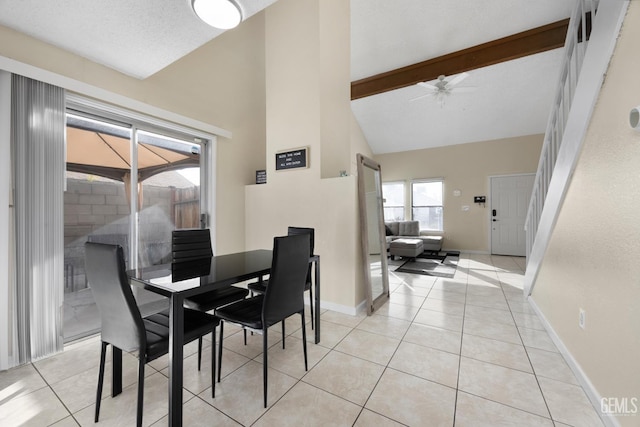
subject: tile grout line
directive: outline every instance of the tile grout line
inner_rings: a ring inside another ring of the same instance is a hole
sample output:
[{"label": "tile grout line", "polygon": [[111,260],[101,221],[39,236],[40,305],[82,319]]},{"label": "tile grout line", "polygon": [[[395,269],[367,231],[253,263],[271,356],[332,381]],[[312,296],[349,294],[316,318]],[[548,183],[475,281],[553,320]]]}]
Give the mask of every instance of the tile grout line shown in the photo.
[{"label": "tile grout line", "polygon": [[[545,417],[540,415],[521,408],[517,407],[501,402],[490,399],[486,397],[477,395],[466,391],[463,392],[477,397],[484,400],[491,402],[523,412],[528,413],[535,416],[550,420],[555,426],[555,422],[551,416],[550,410],[549,413],[549,417]],[[491,364],[495,366],[499,366],[508,369],[512,369],[521,372],[528,372],[518,370],[494,363],[484,361],[477,359],[471,358],[469,359],[477,360],[482,361],[480,362]],[[506,295],[502,286],[502,282],[498,279],[500,285],[500,289],[502,293],[507,301]],[[548,407],[545,400],[543,395],[542,390],[540,390],[544,401],[548,411]],[[460,358],[460,362],[462,359],[462,349],[461,347]],[[517,329],[521,341],[522,341],[517,326],[516,327],[516,331]],[[537,382],[537,375],[533,374],[536,379]],[[523,341],[522,343],[523,348],[525,348]],[[458,387],[456,392],[460,391]],[[466,302],[465,304],[465,311],[466,309]],[[492,267],[497,268],[495,265]],[[499,340],[495,341],[503,342]],[[526,354],[528,358],[528,353],[526,353]],[[477,336],[472,334],[470,335]],[[532,365],[530,361],[529,359],[530,364]],[[510,312],[512,314],[511,309]],[[514,321],[515,326],[515,318]],[[464,336],[464,329],[463,334]],[[493,266],[493,260],[492,263]],[[532,368],[533,371],[533,365]]]},{"label": "tile grout line", "polygon": [[[51,424],[54,424],[67,418],[70,416],[76,422],[79,426],[79,424],[74,415],[60,397],[55,391],[52,386],[46,379],[40,371],[35,365],[34,363],[30,362],[30,363],[45,383],[47,385],[42,388],[48,388],[54,395],[67,412],[68,415],[56,421]],[[34,392],[37,391],[38,390],[34,390]],[[33,393],[33,392],[29,393],[29,394]]]},{"label": "tile grout line", "polygon": [[453,426],[455,427],[456,422],[456,418],[458,410],[458,399],[460,391],[460,378],[462,358],[463,345],[464,335],[464,326],[466,317],[467,299],[468,285],[469,287],[468,280],[469,277],[467,273],[467,279],[465,283],[465,301],[463,309],[462,319],[462,326],[460,336],[460,345],[458,359],[458,368],[456,385],[454,407],[453,422]]},{"label": "tile grout line", "polygon": [[[377,380],[375,384],[372,388],[368,396],[365,400],[362,406],[362,409],[354,422],[354,426],[357,421],[360,415],[365,408],[371,397],[375,391],[382,378],[388,369],[394,369],[388,366],[397,352],[413,322],[412,320],[411,323],[407,329],[404,333],[393,353],[385,365],[381,375]],[[384,417],[402,425],[406,425],[399,421],[388,417],[378,413],[374,411],[373,412]],[[431,287],[427,294],[429,294],[432,288]],[[389,301],[386,302],[388,305]]]},{"label": "tile grout line", "polygon": [[[541,386],[537,375],[535,369],[531,360],[523,339],[519,328],[512,310],[508,302],[509,300],[507,296],[503,287],[503,283],[500,279],[500,275],[497,275],[500,285],[500,289],[506,301],[509,308],[509,312],[516,328],[519,337],[522,342],[522,346],[525,352],[528,361],[533,373],[534,377],[547,411],[549,415],[549,419],[555,424],[555,420],[554,420],[549,407],[548,403]],[[493,265],[493,259],[492,262]]]},{"label": "tile grout line", "polygon": [[[549,415],[549,418],[540,415],[529,411],[477,395],[459,389],[461,376],[461,366],[466,320],[467,296],[468,298],[469,274],[466,275],[466,283],[464,307],[462,314],[462,328],[460,334],[460,348],[458,354],[459,359],[456,386],[456,391],[454,405],[453,423],[455,426],[458,407],[458,400],[461,392],[467,393],[480,399],[520,411],[549,420],[555,425],[558,425],[559,421],[554,420],[540,383],[540,378],[547,378],[577,387],[582,388],[580,385],[569,383],[549,377],[538,374],[532,362],[529,350],[534,350],[532,349],[543,351],[546,353],[558,354],[559,353],[534,347],[528,348],[524,343],[523,337],[521,332],[521,328],[516,321],[516,315],[521,313],[513,310],[510,303],[514,302],[518,303],[520,301],[515,299],[516,293],[507,292],[506,286],[511,286],[507,283],[502,281],[497,271],[498,267],[495,266],[493,257],[490,257],[491,263],[497,276],[497,280],[500,286],[501,294],[506,300],[509,313],[517,331],[520,343],[525,351],[526,356],[537,383]],[[379,366],[384,366],[382,373],[376,382],[368,396],[362,405],[354,404],[361,407],[355,418],[353,425],[355,426],[366,409],[386,419],[392,420],[399,423],[399,422],[387,416],[365,407],[378,386],[382,377],[387,371],[391,370],[404,373],[416,378],[423,378],[417,375],[407,373],[390,367],[390,363],[396,355],[399,349],[399,347],[405,341],[406,336],[413,325],[416,325],[415,320],[418,313],[422,310],[424,305],[434,289],[434,287],[438,282],[437,278],[428,289],[427,296],[423,297],[422,303],[417,308],[417,312],[412,317],[410,321],[405,318],[397,318],[390,316],[379,315],[395,320],[409,321],[409,326],[403,333],[399,343],[396,347],[386,364]],[[357,356],[342,352],[335,348],[346,339],[367,318],[366,316],[358,322],[355,326],[348,326],[350,329],[347,334],[337,341],[335,345],[330,348],[323,347],[328,350],[324,355],[320,357],[317,363],[312,366],[310,370],[304,373],[300,378],[296,380],[292,386],[288,389],[264,412],[255,420],[248,424],[252,425],[256,423],[277,404],[297,385],[301,382],[323,391],[344,401],[353,404],[355,403],[340,396],[309,383],[304,380],[308,373],[320,364],[330,353],[335,352],[357,358],[368,362],[375,363]],[[48,387],[68,413],[66,416],[59,420],[55,421],[55,423],[59,422],[70,416],[74,421],[79,424],[75,416],[65,404],[59,395],[55,391],[52,385],[47,381],[42,372],[38,369],[34,363],[30,363],[44,382],[46,385],[33,391],[40,390],[45,387]],[[192,397],[196,397],[218,412],[236,422],[238,422],[233,418],[203,399],[199,394],[193,393]],[[225,378],[251,361],[254,361],[254,358],[249,358],[228,348],[227,350],[247,358],[248,360],[225,376]],[[519,369],[511,368],[497,363],[487,362],[471,357],[469,358],[505,368],[531,374],[531,372],[522,371]],[[150,374],[158,373],[162,374],[161,370],[157,369],[150,365],[147,366],[154,371]],[[278,372],[291,377],[292,376],[274,368],[271,368]],[[268,350],[278,345],[276,341]],[[87,408],[87,406],[78,410],[75,414]],[[338,323],[329,322],[340,326],[346,326]],[[434,383],[441,384],[435,381],[424,379]],[[159,420],[154,422],[153,425],[156,425],[162,418]],[[448,331],[448,329],[438,328],[434,326],[432,327]],[[494,340],[497,341],[512,344],[501,340]],[[286,337],[290,337],[294,334],[290,333]],[[475,306],[472,302],[469,306]],[[228,337],[237,334],[238,331]],[[295,330],[293,333],[297,332],[299,330]],[[467,270],[471,270],[471,268],[467,268]],[[387,300],[387,304],[391,303]],[[493,307],[485,307],[490,309]],[[443,312],[441,314],[449,314]],[[415,307],[410,305],[409,305],[409,307]],[[530,329],[525,327],[524,329]],[[477,335],[471,334],[469,334],[475,336]],[[386,336],[379,334],[377,335]],[[190,401],[194,399],[189,399]]]}]

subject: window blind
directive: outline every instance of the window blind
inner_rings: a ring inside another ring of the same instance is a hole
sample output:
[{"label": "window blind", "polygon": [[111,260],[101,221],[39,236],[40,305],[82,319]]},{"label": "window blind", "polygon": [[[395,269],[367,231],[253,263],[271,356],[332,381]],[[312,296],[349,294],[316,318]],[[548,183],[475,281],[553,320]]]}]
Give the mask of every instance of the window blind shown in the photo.
[{"label": "window blind", "polygon": [[14,289],[16,313],[15,321],[17,337],[17,363],[21,364],[40,359],[63,350],[62,322],[64,245],[62,228],[65,157],[65,93],[64,89],[13,74],[12,79],[11,132],[11,146],[13,165],[13,181],[15,188],[15,278]]}]

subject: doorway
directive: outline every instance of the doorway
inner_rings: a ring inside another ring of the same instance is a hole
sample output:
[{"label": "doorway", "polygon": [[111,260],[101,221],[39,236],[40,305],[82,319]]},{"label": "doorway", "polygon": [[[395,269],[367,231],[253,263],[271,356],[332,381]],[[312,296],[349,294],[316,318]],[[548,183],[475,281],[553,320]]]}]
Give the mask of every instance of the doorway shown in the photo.
[{"label": "doorway", "polygon": [[[68,110],[67,126],[66,190],[64,196],[64,314],[63,325],[64,341],[69,342],[99,332],[100,320],[84,270],[84,244],[88,241],[122,245],[128,269],[171,262],[171,231],[177,228],[199,228],[201,215],[206,212],[204,190],[202,183],[204,142],[193,142],[195,138],[178,138],[160,130],[141,130],[139,124],[134,125]],[[165,299],[140,289],[135,295],[143,313],[162,310],[166,304]]]},{"label": "doorway", "polygon": [[521,175],[498,176],[490,178],[490,221],[491,243],[491,255],[526,256],[526,236],[524,227],[535,176],[534,174],[525,174]]}]

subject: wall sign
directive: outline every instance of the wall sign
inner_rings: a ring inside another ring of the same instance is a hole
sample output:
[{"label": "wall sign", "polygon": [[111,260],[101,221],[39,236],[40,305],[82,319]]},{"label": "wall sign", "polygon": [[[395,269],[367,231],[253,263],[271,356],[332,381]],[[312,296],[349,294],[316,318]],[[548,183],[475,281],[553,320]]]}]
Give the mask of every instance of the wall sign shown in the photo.
[{"label": "wall sign", "polygon": [[308,147],[304,147],[293,150],[285,151],[276,153],[276,170],[282,170],[300,168],[308,168]]},{"label": "wall sign", "polygon": [[267,182],[267,177],[266,170],[257,170],[256,173],[256,184],[266,184]]}]

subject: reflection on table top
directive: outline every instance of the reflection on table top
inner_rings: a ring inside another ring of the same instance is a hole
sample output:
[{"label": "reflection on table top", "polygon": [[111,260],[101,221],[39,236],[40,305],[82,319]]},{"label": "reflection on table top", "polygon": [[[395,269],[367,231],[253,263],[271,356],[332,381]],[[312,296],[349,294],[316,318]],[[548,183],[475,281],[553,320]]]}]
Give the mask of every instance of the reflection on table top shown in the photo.
[{"label": "reflection on table top", "polygon": [[141,282],[145,288],[169,296],[173,293],[181,293],[205,285],[211,288],[222,287],[270,273],[272,258],[272,250],[254,250],[238,253],[218,256],[197,260],[151,266],[128,271],[128,275],[134,281]]}]

